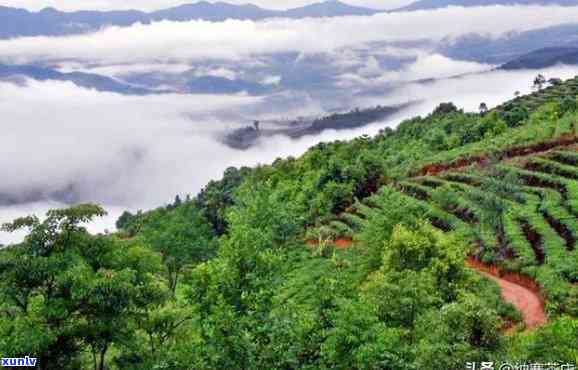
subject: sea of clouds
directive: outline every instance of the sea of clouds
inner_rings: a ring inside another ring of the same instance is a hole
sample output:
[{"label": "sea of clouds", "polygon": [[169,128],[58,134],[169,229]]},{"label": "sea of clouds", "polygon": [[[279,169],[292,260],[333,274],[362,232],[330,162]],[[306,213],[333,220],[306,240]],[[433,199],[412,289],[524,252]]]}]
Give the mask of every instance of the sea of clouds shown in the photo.
[{"label": "sea of clouds", "polygon": [[[402,119],[429,112],[440,102],[450,101],[467,110],[474,111],[482,101],[491,106],[513,97],[513,91],[530,92],[533,77],[540,72],[549,77],[569,78],[578,74],[578,67],[558,66],[541,71],[499,71],[490,65],[453,60],[438,54],[431,46],[437,42],[473,33],[498,37],[505,34],[570,22],[578,18],[578,8],[540,7],[489,7],[468,9],[458,8],[402,14],[382,14],[371,17],[348,17],[325,19],[207,22],[162,22],[125,28],[112,27],[91,34],[65,37],[35,37],[0,41],[0,61],[23,63],[44,62],[59,66],[63,69],[95,71],[113,76],[131,71],[183,71],[201,64],[208,72],[232,77],[259,63],[266,64],[269,57],[280,53],[297,52],[304,58],[321,55],[332,60],[335,70],[334,89],[349,92],[342,108],[421,102],[387,120],[361,129],[324,132],[320,135],[293,140],[282,136],[267,138],[244,152],[224,146],[218,138],[227,128],[239,127],[245,117],[292,117],[324,114],[326,103],[305,92],[278,91],[269,96],[168,94],[147,96],[127,96],[84,89],[67,82],[46,81],[0,82],[0,111],[2,116],[0,200],[7,200],[0,208],[0,223],[31,213],[42,215],[47,209],[64,206],[64,202],[97,202],[105,205],[111,215],[90,226],[93,231],[112,230],[117,216],[124,210],[146,209],[165,204],[177,194],[196,194],[210,179],[218,179],[227,167],[269,163],[279,157],[299,155],[318,142],[375,134],[384,127],[395,127]],[[410,58],[396,69],[380,63],[382,55]],[[0,233],[0,244],[17,240],[23,236]],[[400,47],[399,42],[417,42],[411,47]],[[381,43],[372,51],[371,43]],[[436,79],[426,83],[417,80]]]},{"label": "sea of clouds", "polygon": [[455,38],[473,33],[488,36],[496,37],[513,32],[522,32],[567,23],[574,23],[578,17],[578,7],[497,6],[474,8],[451,7],[437,10],[379,14],[372,16],[355,16],[328,18],[284,19],[271,19],[260,21],[229,20],[224,22],[197,21],[183,22],[162,21],[148,25],[137,24],[130,27],[110,27],[94,33],[63,37],[29,37],[0,41],[0,59],[22,63],[42,60],[59,61],[69,59],[90,63],[104,63],[109,64],[130,62],[134,64],[168,62],[192,62],[216,59],[223,59],[249,63],[258,55],[291,52],[310,53],[331,53],[347,47],[353,47],[373,42],[402,42],[421,40],[433,42]]}]

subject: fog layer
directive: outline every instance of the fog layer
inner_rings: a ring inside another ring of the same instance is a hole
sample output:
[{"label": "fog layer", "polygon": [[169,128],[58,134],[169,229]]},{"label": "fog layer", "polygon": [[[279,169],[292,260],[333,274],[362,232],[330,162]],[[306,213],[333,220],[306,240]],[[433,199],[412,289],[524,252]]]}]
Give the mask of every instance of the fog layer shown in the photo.
[{"label": "fog layer", "polygon": [[256,55],[287,52],[313,53],[332,52],[345,47],[380,41],[395,42],[417,40],[439,41],[445,38],[453,38],[472,33],[494,36],[499,36],[509,32],[521,32],[566,23],[575,22],[578,17],[578,7],[492,6],[493,7],[463,8],[454,7],[440,10],[385,14],[379,14],[368,17],[344,17],[320,19],[277,19],[254,22],[232,20],[216,23],[204,21],[178,22],[160,22],[149,25],[136,25],[124,28],[111,27],[92,34],[64,37],[34,37],[0,41],[0,59],[22,62],[45,59],[51,60],[74,59],[88,62],[115,63],[131,61],[137,63],[192,61],[219,59],[240,61],[249,60]]},{"label": "fog layer", "polygon": [[[495,72],[495,66],[449,59],[436,53],[435,45],[472,32],[493,37],[578,20],[578,8],[512,7],[456,8],[398,14],[382,14],[371,17],[348,17],[325,19],[208,22],[166,22],[122,28],[113,27],[91,34],[67,37],[37,37],[0,41],[0,63],[48,63],[61,69],[97,72],[120,78],[130,78],[137,74],[166,81],[205,76],[255,81],[277,87],[258,97],[245,94],[200,95],[172,94],[144,96],[127,96],[84,89],[67,82],[22,80],[18,83],[0,80],[0,110],[2,117],[0,168],[0,223],[30,212],[42,214],[46,209],[78,202],[97,202],[105,205],[112,214],[95,229],[112,228],[115,217],[123,209],[147,209],[165,204],[177,194],[196,194],[210,179],[218,179],[227,167],[271,163],[275,158],[301,154],[315,143],[376,133],[386,126],[394,127],[404,118],[428,113],[440,102],[450,101],[467,110],[476,110],[482,101],[491,106],[512,98],[515,91],[528,92],[535,75],[540,72],[549,77],[568,78],[578,74],[578,68],[561,66],[542,71]],[[222,144],[219,138],[232,129],[249,125],[255,119],[294,118],[300,116],[321,116],[331,111],[420,101],[389,120],[356,130],[330,131],[296,140],[281,136],[265,138],[247,151],[237,151]],[[0,234],[0,244],[19,237]]]},{"label": "fog layer", "polygon": [[[272,162],[275,158],[301,154],[316,142],[351,138],[364,134],[375,134],[386,126],[394,127],[402,118],[430,112],[440,101],[452,101],[467,110],[475,110],[481,101],[494,105],[512,97],[512,91],[529,92],[532,79],[537,71],[500,72],[496,71],[422,84],[409,84],[388,96],[359,98],[359,105],[393,104],[422,98],[424,102],[390,120],[355,130],[325,132],[321,135],[294,140],[283,137],[269,138],[247,151],[237,151],[224,146],[215,137],[231,123],[216,118],[221,110],[238,111],[266,103],[262,99],[243,96],[195,96],[175,95],[144,97],[129,97],[84,90],[71,84],[51,82],[30,82],[26,87],[0,82],[0,110],[3,114],[3,133],[0,143],[4,155],[0,156],[0,167],[3,171],[0,195],[22,203],[0,207],[0,222],[7,222],[12,218],[32,211],[40,213],[46,209],[61,205],[47,199],[25,198],[41,194],[48,198],[54,193],[65,192],[72,202],[89,201],[103,203],[113,213],[98,229],[110,228],[121,209],[145,209],[164,204],[178,194],[196,194],[210,179],[217,179],[228,166],[252,165]],[[541,71],[545,75],[567,78],[578,74],[578,67],[558,67]],[[0,234],[0,243],[14,240],[14,236]],[[292,115],[291,107],[280,108],[279,114]],[[312,112],[319,108],[313,105]]]}]

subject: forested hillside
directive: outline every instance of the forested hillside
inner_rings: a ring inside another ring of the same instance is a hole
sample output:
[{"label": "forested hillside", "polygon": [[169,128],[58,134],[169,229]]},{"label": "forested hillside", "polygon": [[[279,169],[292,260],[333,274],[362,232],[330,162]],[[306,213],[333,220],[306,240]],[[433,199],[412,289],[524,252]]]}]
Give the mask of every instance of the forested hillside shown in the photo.
[{"label": "forested hillside", "polygon": [[[578,78],[562,81],[537,77],[535,94],[515,98],[490,111],[480,103],[480,113],[465,113],[451,103],[442,104],[428,116],[410,119],[373,137],[319,144],[298,158],[277,159],[274,163],[253,168],[228,169],[221,180],[209,183],[200,194],[152,211],[122,215],[115,234],[91,236],[81,224],[104,213],[98,205],[81,205],[51,212],[46,220],[23,218],[3,227],[7,230],[29,229],[26,241],[0,252],[0,353],[14,357],[35,356],[44,369],[436,369],[464,369],[467,363],[578,362],[578,246]],[[499,285],[484,272],[518,277],[516,284],[530,286],[539,295],[547,316],[543,322],[529,323],[524,314],[502,299]]]}]

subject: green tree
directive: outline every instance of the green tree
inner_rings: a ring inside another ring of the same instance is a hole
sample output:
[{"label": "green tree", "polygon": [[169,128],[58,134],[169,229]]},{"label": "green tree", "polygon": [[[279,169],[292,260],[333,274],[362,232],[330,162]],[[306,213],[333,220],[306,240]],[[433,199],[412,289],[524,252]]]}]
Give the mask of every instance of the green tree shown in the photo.
[{"label": "green tree", "polygon": [[193,265],[206,260],[215,254],[215,242],[213,233],[208,223],[198,209],[192,204],[187,204],[168,212],[159,212],[153,215],[141,233],[142,239],[162,255],[169,287],[174,294],[176,290],[183,268],[189,265]]},{"label": "green tree", "polygon": [[460,297],[456,302],[450,303],[439,309],[431,310],[423,315],[417,320],[415,334],[420,339],[415,347],[416,359],[416,367],[420,369],[463,369],[466,362],[482,362],[503,360],[502,350],[504,342],[499,329],[501,324],[496,311],[492,309],[482,300],[469,294]]},{"label": "green tree", "polygon": [[455,113],[459,112],[459,111],[455,104],[451,102],[446,102],[448,103],[443,103],[439,104],[433,112],[432,115],[435,116],[441,116],[453,113]]},{"label": "green tree", "polygon": [[569,112],[575,112],[578,108],[578,103],[575,97],[565,97],[562,101],[560,105],[561,113],[563,114]]},{"label": "green tree", "polygon": [[120,230],[126,229],[134,218],[133,214],[127,211],[124,211],[116,222],[115,227]]},{"label": "green tree", "polygon": [[508,127],[515,127],[520,126],[523,122],[529,118],[529,113],[527,109],[521,106],[507,106],[503,112],[502,111],[501,117],[506,123]]},{"label": "green tree", "polygon": [[226,214],[229,208],[235,204],[235,193],[239,187],[245,180],[251,171],[248,167],[239,168],[231,167],[226,170],[222,179],[218,181],[211,181],[198,195],[195,201],[199,206],[217,234],[220,235],[224,234],[228,226],[226,219]]},{"label": "green tree", "polygon": [[508,357],[511,361],[530,362],[530,363],[557,362],[569,363],[573,364],[578,361],[578,348],[576,345],[576,338],[578,334],[578,320],[568,317],[561,317],[554,320],[547,325],[533,332],[526,335],[520,335],[513,339],[509,350]]},{"label": "green tree", "polygon": [[488,107],[486,103],[484,102],[482,102],[479,107],[479,109],[480,115],[485,116],[488,111]]},{"label": "green tree", "polygon": [[538,90],[538,91],[542,90],[543,86],[547,83],[547,79],[542,74],[538,74],[535,78],[533,84],[534,89]]},{"label": "green tree", "polygon": [[[163,287],[156,282],[154,274],[160,267],[160,259],[145,248],[134,245],[121,248],[121,242],[109,236],[91,236],[82,225],[105,213],[100,206],[88,204],[48,212],[46,220],[41,222],[35,217],[22,218],[3,226],[4,230],[13,231],[23,228],[30,228],[29,233],[22,244],[14,246],[0,253],[1,295],[10,298],[4,305],[0,321],[1,334],[12,339],[1,342],[1,353],[36,355],[42,368],[81,368],[81,352],[88,347],[93,356],[93,366],[95,370],[106,369],[106,356],[112,345],[121,345],[134,336],[131,330],[135,318],[149,306],[164,301]],[[23,275],[22,266],[34,269],[28,272],[31,277],[22,281]],[[19,331],[25,324],[30,327]]]},{"label": "green tree", "polygon": [[557,86],[561,85],[563,81],[559,78],[551,78],[546,82],[552,86]]}]

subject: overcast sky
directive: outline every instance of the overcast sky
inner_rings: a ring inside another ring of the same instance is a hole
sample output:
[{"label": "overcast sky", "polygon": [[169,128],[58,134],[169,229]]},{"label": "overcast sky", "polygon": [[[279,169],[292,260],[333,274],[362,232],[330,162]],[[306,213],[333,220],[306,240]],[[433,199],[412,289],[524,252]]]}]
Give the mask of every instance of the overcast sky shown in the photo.
[{"label": "overcast sky", "polygon": [[[1,5],[38,10],[47,7],[54,7],[63,10],[76,10],[97,9],[102,10],[125,9],[154,10],[189,3],[195,3],[199,0],[134,0],[127,1],[109,0],[2,0]],[[272,9],[283,9],[297,7],[322,1],[324,0],[222,0],[225,2],[237,4],[243,4],[250,3]],[[379,9],[390,9],[405,5],[415,0],[346,0],[345,2],[352,5],[364,6]],[[215,0],[211,0],[208,2],[216,2]]]}]

